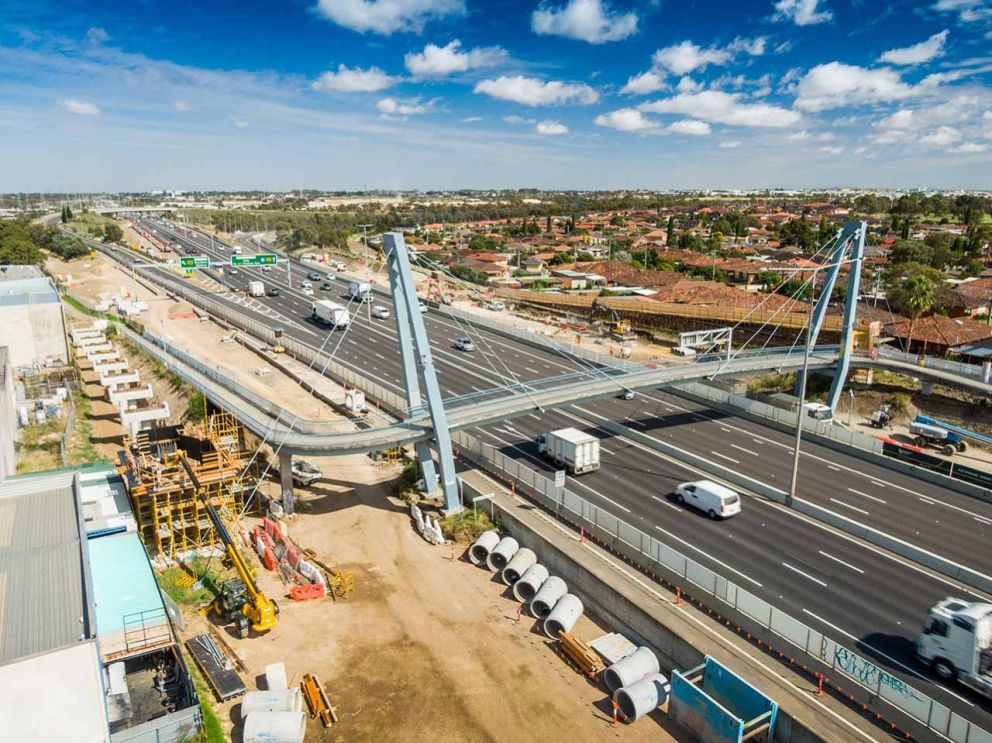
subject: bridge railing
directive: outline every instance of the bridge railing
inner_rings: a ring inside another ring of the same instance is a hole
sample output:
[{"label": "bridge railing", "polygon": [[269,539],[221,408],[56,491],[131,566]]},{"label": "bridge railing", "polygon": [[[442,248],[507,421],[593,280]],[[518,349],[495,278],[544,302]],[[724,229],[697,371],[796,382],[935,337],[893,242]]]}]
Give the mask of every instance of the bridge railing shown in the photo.
[{"label": "bridge railing", "polygon": [[861,688],[865,703],[878,710],[882,701],[910,719],[956,743],[992,743],[992,734],[853,651],[666,544],[568,490],[555,486],[554,481],[520,461],[504,455],[499,449],[463,432],[456,432],[451,439],[460,447],[460,455],[500,477],[516,482],[522,492],[549,511],[627,557],[650,572],[665,576],[677,584],[689,587],[696,593],[711,596],[722,613],[739,615],[748,623],[755,625],[773,642],[779,638],[815,659],[842,678],[827,679],[836,685],[852,682]]},{"label": "bridge railing", "polygon": [[957,375],[971,377],[978,379],[983,379],[983,370],[981,366],[967,363],[951,361],[937,357],[920,354],[909,353],[886,346],[878,346],[878,356],[880,357],[941,370]]}]

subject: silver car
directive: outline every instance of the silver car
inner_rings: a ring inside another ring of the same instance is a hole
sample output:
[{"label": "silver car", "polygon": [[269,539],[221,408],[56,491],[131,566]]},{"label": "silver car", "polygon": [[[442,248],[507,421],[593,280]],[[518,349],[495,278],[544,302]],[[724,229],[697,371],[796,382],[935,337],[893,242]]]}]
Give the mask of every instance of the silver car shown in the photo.
[{"label": "silver car", "polygon": [[457,349],[462,351],[471,352],[475,350],[474,342],[470,338],[463,336],[455,337],[454,345]]}]

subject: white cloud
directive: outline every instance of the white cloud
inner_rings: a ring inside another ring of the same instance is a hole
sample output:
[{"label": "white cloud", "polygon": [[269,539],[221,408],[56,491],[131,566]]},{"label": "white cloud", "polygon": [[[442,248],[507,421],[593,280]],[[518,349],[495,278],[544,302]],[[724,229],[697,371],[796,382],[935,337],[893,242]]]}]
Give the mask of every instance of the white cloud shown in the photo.
[{"label": "white cloud", "polygon": [[76,115],[89,116],[95,116],[100,115],[101,111],[95,103],[74,99],[65,99],[60,102],[64,110]]},{"label": "white cloud", "polygon": [[370,32],[387,35],[399,31],[420,33],[427,21],[454,15],[461,15],[465,13],[465,5],[463,0],[318,0],[317,11],[326,18],[337,24],[361,33]]},{"label": "white cloud", "polygon": [[741,94],[709,90],[691,94],[680,94],[670,98],[643,104],[638,108],[643,112],[666,113],[689,115],[701,120],[735,126],[774,128],[781,128],[793,126],[801,120],[801,113],[773,105],[741,102]]},{"label": "white cloud", "polygon": [[191,110],[191,106],[188,102],[184,101],[175,101],[172,103],[172,107],[175,111],[184,112]]},{"label": "white cloud", "polygon": [[959,154],[977,154],[985,152],[989,150],[989,146],[984,144],[968,142],[952,148],[947,151]]},{"label": "white cloud", "polygon": [[875,128],[890,131],[894,130],[915,131],[940,124],[959,123],[965,122],[977,116],[982,104],[978,97],[970,95],[959,95],[941,104],[918,109],[901,109],[885,117],[874,123]]},{"label": "white cloud", "polygon": [[888,50],[881,55],[878,61],[897,65],[913,65],[930,61],[944,54],[944,47],[949,31],[945,30],[931,36],[927,40],[907,47]]},{"label": "white cloud", "polygon": [[236,128],[243,129],[249,126],[248,122],[244,120],[233,120],[232,123]]},{"label": "white cloud", "polygon": [[773,20],[786,20],[791,21],[800,26],[813,25],[829,21],[833,18],[833,13],[828,10],[818,10],[819,0],[778,0],[774,4]]},{"label": "white cloud", "polygon": [[641,112],[633,108],[623,108],[599,115],[595,118],[594,123],[598,126],[629,132],[656,130],[659,126],[657,122],[647,119]]},{"label": "white cloud", "polygon": [[867,154],[870,150],[870,148],[866,146],[858,146],[854,151],[854,155],[862,155]]},{"label": "white cloud", "polygon": [[700,47],[687,39],[681,43],[657,50],[652,57],[655,67],[663,68],[676,75],[684,75],[698,69],[701,70],[710,65],[724,65],[734,56],[728,51],[713,47],[706,49]]},{"label": "white cloud", "polygon": [[939,0],[932,8],[938,11],[951,12],[958,13],[959,20],[965,23],[971,23],[992,18],[992,7],[989,7],[988,0]]},{"label": "white cloud", "polygon": [[845,148],[841,146],[825,146],[818,148],[820,152],[831,155],[839,155],[843,153]]},{"label": "white cloud", "polygon": [[726,140],[720,142],[718,146],[721,149],[736,149],[740,148],[744,143],[740,140]]},{"label": "white cloud", "polygon": [[328,71],[323,73],[311,86],[314,90],[324,92],[330,91],[343,92],[377,92],[389,88],[398,82],[398,78],[389,75],[377,67],[373,67],[366,69],[356,68],[348,68],[344,64],[340,64],[336,72]]},{"label": "white cloud", "polygon": [[634,13],[621,13],[612,9],[607,0],[569,0],[565,6],[553,7],[545,1],[532,15],[532,29],[535,33],[543,35],[556,35],[597,44],[624,39],[637,32],[638,16]]},{"label": "white cloud", "polygon": [[381,114],[389,116],[403,116],[423,114],[428,112],[431,108],[430,104],[421,103],[418,99],[405,100],[388,97],[379,101],[376,106],[377,109]]},{"label": "white cloud", "polygon": [[735,53],[744,52],[751,56],[760,56],[764,54],[767,42],[767,38],[763,36],[750,39],[742,37],[736,37],[726,48],[728,52]]},{"label": "white cloud", "polygon": [[791,141],[804,141],[809,139],[811,135],[807,131],[803,130],[788,135],[787,139]]},{"label": "white cloud", "polygon": [[530,106],[542,106],[572,103],[584,105],[595,103],[599,98],[598,92],[589,85],[556,81],[542,81],[538,79],[518,75],[516,76],[501,76],[497,78],[484,80],[477,84],[474,89],[474,93],[482,93],[498,99],[507,100]]},{"label": "white cloud", "polygon": [[695,81],[687,76],[683,76],[679,81],[676,87],[679,93],[693,93],[698,92],[703,89],[703,85]]},{"label": "white cloud", "polygon": [[816,135],[815,140],[819,142],[829,142],[835,140],[835,135],[830,132],[824,132]]},{"label": "white cloud", "polygon": [[668,126],[666,130],[673,133],[690,135],[695,136],[705,136],[711,133],[711,126],[705,122],[697,120],[686,119],[675,122]]},{"label": "white cloud", "polygon": [[89,43],[96,45],[98,45],[110,39],[110,35],[105,29],[98,27],[90,27],[86,33],[86,38]]},{"label": "white cloud", "polygon": [[499,46],[475,48],[462,52],[460,40],[455,39],[443,47],[432,44],[427,44],[422,52],[405,54],[404,61],[407,68],[413,75],[420,77],[437,77],[470,70],[498,65],[508,58],[508,53]]},{"label": "white cloud", "polygon": [[479,116],[469,116],[461,119],[460,120],[461,123],[475,123],[483,121],[483,117]]},{"label": "white cloud", "polygon": [[538,123],[535,128],[536,133],[540,135],[556,136],[565,134],[569,132],[568,127],[556,121],[549,120],[545,120]]},{"label": "white cloud", "polygon": [[508,115],[504,116],[502,120],[506,123],[513,125],[517,125],[527,123],[535,123],[535,120],[531,119],[526,119],[523,117],[516,115]]},{"label": "white cloud", "polygon": [[962,136],[960,131],[953,127],[942,125],[929,134],[920,137],[920,143],[926,146],[938,147],[945,148],[959,141]]},{"label": "white cloud", "polygon": [[813,67],[800,81],[797,87],[798,96],[794,106],[803,110],[818,111],[861,103],[889,102],[909,98],[922,92],[920,88],[905,84],[898,73],[888,68],[869,69],[837,62],[831,62]]},{"label": "white cloud", "polygon": [[625,85],[621,89],[621,93],[636,95],[642,95],[664,90],[668,88],[663,76],[654,71],[648,71],[638,75],[630,77]]}]

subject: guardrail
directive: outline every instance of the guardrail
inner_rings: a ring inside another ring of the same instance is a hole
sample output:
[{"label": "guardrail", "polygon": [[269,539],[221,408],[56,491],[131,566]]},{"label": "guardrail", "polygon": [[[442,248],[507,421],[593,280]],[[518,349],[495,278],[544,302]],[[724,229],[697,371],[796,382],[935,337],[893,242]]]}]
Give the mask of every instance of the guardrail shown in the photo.
[{"label": "guardrail", "polygon": [[985,381],[983,367],[977,365],[951,361],[937,357],[918,354],[909,353],[886,346],[878,346],[878,356],[880,357],[931,368],[937,369],[961,376],[973,377],[980,380]]},{"label": "guardrail", "polygon": [[875,699],[883,701],[916,722],[956,743],[992,743],[992,734],[844,646],[650,535],[643,532],[568,490],[556,487],[553,481],[519,461],[506,456],[498,449],[464,432],[456,432],[451,438],[460,448],[460,455],[498,476],[509,478],[521,485],[530,498],[549,511],[627,556],[648,571],[668,576],[676,582],[690,583],[698,590],[714,598],[771,634],[781,638],[868,692],[870,705]]}]

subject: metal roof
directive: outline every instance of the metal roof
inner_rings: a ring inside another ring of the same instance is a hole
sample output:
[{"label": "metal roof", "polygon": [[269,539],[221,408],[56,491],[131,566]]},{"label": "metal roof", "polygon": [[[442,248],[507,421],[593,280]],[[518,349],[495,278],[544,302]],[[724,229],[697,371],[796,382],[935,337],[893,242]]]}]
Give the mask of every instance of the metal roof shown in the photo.
[{"label": "metal roof", "polygon": [[9,478],[0,483],[0,665],[26,657],[67,647],[94,636],[91,585],[80,511],[78,477],[75,471]]}]

